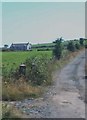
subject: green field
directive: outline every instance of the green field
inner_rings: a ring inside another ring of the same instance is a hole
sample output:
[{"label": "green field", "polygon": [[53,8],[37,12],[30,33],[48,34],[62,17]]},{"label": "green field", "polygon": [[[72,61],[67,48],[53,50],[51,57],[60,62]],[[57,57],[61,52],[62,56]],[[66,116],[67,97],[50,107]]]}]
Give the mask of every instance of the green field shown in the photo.
[{"label": "green field", "polygon": [[47,47],[51,46],[55,46],[55,43],[45,43],[43,44],[33,44],[32,47],[40,47],[44,46]]},{"label": "green field", "polygon": [[2,52],[2,67],[6,67],[4,68],[8,69],[8,71],[12,68],[13,69],[17,68],[21,63],[25,62],[26,59],[34,55],[38,55],[43,54],[44,55],[45,53],[48,57],[52,57],[52,51],[43,51],[45,52],[41,51],[20,51],[16,52]]},{"label": "green field", "polygon": [[[55,44],[56,43],[43,43],[41,44],[34,44],[33,43],[32,48],[38,48],[42,47],[43,48],[44,47],[49,48],[53,46],[54,48]],[[68,44],[68,41],[65,41],[61,44],[66,45]]]}]

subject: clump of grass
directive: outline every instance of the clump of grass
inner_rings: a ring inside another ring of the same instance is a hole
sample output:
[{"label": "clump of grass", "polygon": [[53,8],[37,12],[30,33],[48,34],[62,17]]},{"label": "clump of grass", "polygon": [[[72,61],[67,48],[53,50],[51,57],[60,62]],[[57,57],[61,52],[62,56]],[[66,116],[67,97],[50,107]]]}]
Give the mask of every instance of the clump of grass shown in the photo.
[{"label": "clump of grass", "polygon": [[1,120],[2,116],[2,101],[0,101],[0,120]]},{"label": "clump of grass", "polygon": [[6,104],[7,103],[3,103],[2,106],[2,120],[4,120],[8,118],[21,118],[22,113],[16,108],[14,106]]},{"label": "clump of grass", "polygon": [[26,82],[26,80],[25,82],[23,78],[20,78],[19,80],[14,83],[12,82],[3,82],[2,85],[3,85],[2,88],[2,99],[5,100],[14,100],[12,101],[16,100],[20,100],[26,98],[30,98],[34,97],[32,98],[40,97],[38,96],[42,93],[42,89],[40,89],[40,86],[33,86]]},{"label": "clump of grass", "polygon": [[85,65],[85,74],[87,77],[87,62]]}]

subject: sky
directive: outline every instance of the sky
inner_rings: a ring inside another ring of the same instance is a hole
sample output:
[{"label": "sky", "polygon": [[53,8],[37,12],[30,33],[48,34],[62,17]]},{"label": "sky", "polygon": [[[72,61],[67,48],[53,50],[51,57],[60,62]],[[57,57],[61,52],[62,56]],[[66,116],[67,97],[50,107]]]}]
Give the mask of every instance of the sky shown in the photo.
[{"label": "sky", "polygon": [[62,37],[67,40],[68,39],[77,39],[81,37],[85,37],[85,3],[83,2],[3,2],[2,5],[2,45],[6,44],[10,45],[12,43],[26,42],[30,42],[31,44],[42,43],[46,43],[51,42],[60,37]]}]

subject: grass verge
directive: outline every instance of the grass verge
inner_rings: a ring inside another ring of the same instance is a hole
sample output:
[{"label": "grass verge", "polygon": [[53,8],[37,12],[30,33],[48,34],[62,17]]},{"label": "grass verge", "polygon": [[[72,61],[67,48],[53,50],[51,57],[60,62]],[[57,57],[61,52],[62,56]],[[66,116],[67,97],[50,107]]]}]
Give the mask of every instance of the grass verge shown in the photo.
[{"label": "grass verge", "polygon": [[6,100],[4,101],[8,100],[12,101],[25,99],[26,98],[34,98],[39,97],[42,93],[42,91],[41,86],[33,86],[29,84],[22,78],[19,79],[21,80],[19,80],[14,83],[12,82],[13,83],[9,82],[11,83],[7,82],[3,83],[5,82],[1,83],[3,84],[2,95],[2,100]]},{"label": "grass verge", "polygon": [[15,108],[13,109],[14,106],[10,105],[9,105],[6,103],[2,103],[2,120],[7,120],[7,118],[21,118],[22,113],[17,109]]}]

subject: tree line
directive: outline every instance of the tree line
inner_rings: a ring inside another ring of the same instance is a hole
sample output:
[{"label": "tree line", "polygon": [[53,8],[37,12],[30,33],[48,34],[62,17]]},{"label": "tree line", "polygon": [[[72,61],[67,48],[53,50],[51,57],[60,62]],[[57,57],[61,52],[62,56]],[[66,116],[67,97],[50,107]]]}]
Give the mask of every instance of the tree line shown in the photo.
[{"label": "tree line", "polygon": [[[68,51],[74,52],[74,51],[78,50],[83,47],[85,46],[86,48],[87,45],[85,43],[87,40],[82,38],[78,39],[80,40],[72,40],[68,41],[67,47],[66,47]],[[64,40],[61,38],[59,38],[56,40],[55,41],[56,44],[53,50],[53,54],[55,58],[59,60],[62,56],[62,52],[64,49],[64,47],[62,43],[64,43],[62,41]]]}]

